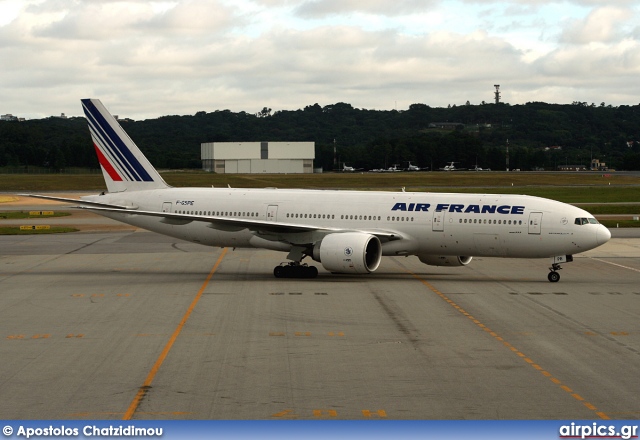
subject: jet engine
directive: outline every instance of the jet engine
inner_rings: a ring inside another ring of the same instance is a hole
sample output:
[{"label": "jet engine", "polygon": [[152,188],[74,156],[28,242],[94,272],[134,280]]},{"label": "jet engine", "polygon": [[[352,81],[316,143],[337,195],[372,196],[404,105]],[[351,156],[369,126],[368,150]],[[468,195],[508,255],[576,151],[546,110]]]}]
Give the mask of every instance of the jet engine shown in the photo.
[{"label": "jet engine", "polygon": [[459,266],[466,266],[471,262],[472,258],[471,256],[448,256],[426,255],[418,255],[420,261],[425,264],[435,266],[448,266],[452,267]]},{"label": "jet engine", "polygon": [[360,274],[373,272],[377,269],[381,261],[382,253],[382,248],[380,240],[375,236],[370,234],[354,232],[347,232],[343,233],[335,233],[327,235],[317,244],[314,247],[312,256],[314,260],[320,262],[325,269],[331,272],[342,273],[353,273]]}]

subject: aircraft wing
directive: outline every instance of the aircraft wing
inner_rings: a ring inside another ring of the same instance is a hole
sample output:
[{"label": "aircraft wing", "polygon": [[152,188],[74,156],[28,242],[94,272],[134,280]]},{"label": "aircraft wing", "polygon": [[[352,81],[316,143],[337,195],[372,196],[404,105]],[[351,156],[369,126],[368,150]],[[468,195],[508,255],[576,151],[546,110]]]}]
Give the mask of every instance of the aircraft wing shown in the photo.
[{"label": "aircraft wing", "polygon": [[[96,207],[111,208],[129,210],[136,209],[136,207],[122,205],[102,203],[83,200],[51,196],[31,194],[17,194],[18,196],[27,197],[38,198],[47,200],[51,200],[68,203],[86,205],[85,207],[90,206]],[[83,206],[75,206],[79,208]]]},{"label": "aircraft wing", "polygon": [[[162,218],[163,223],[179,226],[188,224],[194,221],[209,223],[209,227],[219,230],[232,232],[247,229],[259,236],[281,236],[286,240],[287,234],[318,233],[322,235],[341,232],[362,232],[377,236],[383,242],[402,239],[402,235],[396,232],[376,229],[350,229],[308,225],[285,222],[274,222],[241,218],[184,214],[165,212],[135,210],[130,208],[120,207],[121,208],[98,206],[76,206],[76,208],[99,212],[110,212],[131,215],[137,215]],[[82,204],[86,202],[75,200]]]}]

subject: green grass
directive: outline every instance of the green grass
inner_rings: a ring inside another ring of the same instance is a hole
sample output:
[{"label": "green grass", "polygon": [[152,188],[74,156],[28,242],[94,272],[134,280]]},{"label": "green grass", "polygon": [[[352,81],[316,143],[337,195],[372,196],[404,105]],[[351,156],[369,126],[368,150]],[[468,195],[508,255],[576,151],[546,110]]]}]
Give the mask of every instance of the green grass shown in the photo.
[{"label": "green grass", "polygon": [[68,216],[72,213],[61,211],[54,211],[53,215],[30,215],[29,211],[2,211],[0,214],[0,220],[5,219],[9,220],[16,219],[38,219]]},{"label": "green grass", "polygon": [[61,227],[51,227],[50,229],[30,230],[21,230],[19,226],[13,227],[0,227],[0,235],[23,235],[46,234],[63,233],[72,232],[76,232],[79,230],[75,228]]},{"label": "green grass", "polygon": [[[272,187],[283,188],[371,190],[399,191],[404,187],[406,191],[429,192],[447,192],[521,194],[543,197],[569,203],[619,203],[640,202],[640,177],[612,173],[604,175],[596,173],[474,172],[357,173],[291,174],[215,174],[198,171],[172,171],[161,174],[169,185],[177,187],[211,187],[256,188]],[[18,174],[0,175],[0,191],[7,192],[93,191],[98,192],[106,189],[102,176],[94,174],[76,175],[22,175]]]},{"label": "green grass", "polygon": [[[163,177],[170,185],[179,187],[192,186],[209,187],[213,186],[220,187],[230,185],[237,188],[250,188],[271,187],[286,188],[387,190],[405,187],[409,190],[426,191],[436,188],[457,188],[462,187],[485,188],[519,188],[531,186],[552,187],[588,186],[593,187],[640,185],[640,177],[612,173],[607,175],[591,173],[475,172],[362,173],[282,174],[216,174],[199,171],[173,171],[161,173]],[[100,191],[106,188],[101,174],[68,175],[52,174],[0,174],[0,191]]]},{"label": "green grass", "polygon": [[640,221],[628,220],[599,220],[599,222],[605,226],[610,229],[621,228],[635,228],[640,227]]},{"label": "green grass", "polygon": [[601,214],[614,215],[618,214],[621,215],[640,215],[640,204],[628,205],[607,204],[605,205],[583,205],[577,204],[577,206],[586,210],[594,215],[603,215]]},{"label": "green grass", "polygon": [[509,194],[521,194],[547,198],[567,203],[577,204],[592,203],[621,203],[640,202],[640,186],[631,186],[619,187],[615,186],[597,187],[588,187],[581,186],[573,187],[569,186],[565,187],[541,187],[535,186],[517,187],[488,187],[460,188],[454,187],[433,189],[434,192],[482,193]]}]

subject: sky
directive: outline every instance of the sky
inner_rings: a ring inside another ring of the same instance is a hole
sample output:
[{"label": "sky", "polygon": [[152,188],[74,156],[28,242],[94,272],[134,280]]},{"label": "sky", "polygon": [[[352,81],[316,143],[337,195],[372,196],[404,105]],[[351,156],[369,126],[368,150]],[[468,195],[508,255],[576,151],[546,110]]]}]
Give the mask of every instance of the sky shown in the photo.
[{"label": "sky", "polygon": [[82,98],[99,98],[112,113],[137,120],[169,115],[183,115],[224,110],[256,113],[266,107],[274,111],[302,109],[317,102],[321,107],[343,101],[357,108],[403,111],[416,102],[438,107],[494,102],[495,83],[500,85],[501,101],[513,105],[535,101],[569,104],[575,101],[616,106],[640,104],[640,0],[175,0],[171,1],[113,0],[0,0],[0,113],[31,119],[56,115],[80,116]]}]

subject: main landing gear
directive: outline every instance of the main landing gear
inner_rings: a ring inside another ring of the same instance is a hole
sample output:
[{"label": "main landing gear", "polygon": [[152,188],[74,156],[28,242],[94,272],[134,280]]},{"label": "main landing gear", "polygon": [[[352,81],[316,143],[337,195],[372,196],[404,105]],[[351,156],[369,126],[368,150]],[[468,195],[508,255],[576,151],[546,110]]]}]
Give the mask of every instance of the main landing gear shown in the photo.
[{"label": "main landing gear", "polygon": [[301,264],[297,262],[291,262],[287,263],[282,263],[278,266],[275,267],[273,273],[276,278],[316,278],[318,274],[318,269],[314,266],[309,266],[306,264]]},{"label": "main landing gear", "polygon": [[273,273],[276,278],[304,278],[308,279],[317,277],[318,271],[316,267],[305,264],[301,264],[301,260],[307,256],[307,249],[301,246],[293,246],[286,258],[292,261],[286,263],[282,263],[278,266],[275,267]]}]

